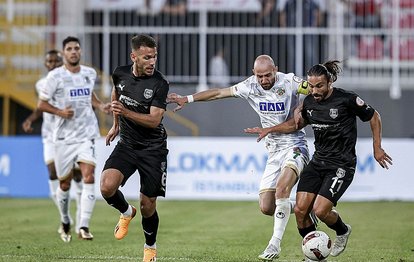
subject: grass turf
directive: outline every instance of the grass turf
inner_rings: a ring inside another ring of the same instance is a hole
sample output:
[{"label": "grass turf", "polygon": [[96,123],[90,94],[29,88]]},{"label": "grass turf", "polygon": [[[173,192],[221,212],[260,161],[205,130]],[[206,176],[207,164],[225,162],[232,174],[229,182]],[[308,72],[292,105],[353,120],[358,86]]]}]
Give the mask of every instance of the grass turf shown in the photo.
[{"label": "grass turf", "polygon": [[[138,215],[131,223],[129,233],[127,237],[119,241],[113,237],[113,230],[118,218],[118,212],[101,200],[97,201],[90,227],[94,237],[93,241],[78,240],[72,231],[73,239],[71,243],[63,243],[57,233],[59,222],[58,211],[50,199],[12,199],[0,198],[0,261],[141,261],[144,239]],[[183,201],[170,201],[159,199],[157,208],[160,218],[160,225],[157,242],[158,250],[158,261],[229,261],[259,261],[256,256],[265,248],[272,232],[273,223],[272,218],[261,214],[257,202]],[[330,257],[328,261],[378,261],[403,262],[414,261],[414,224],[411,220],[414,216],[414,202],[365,202],[351,203],[345,202],[338,205],[337,209],[346,223],[350,223],[353,229],[347,249],[338,257]],[[283,240],[281,257],[275,261],[302,261],[301,239],[297,231],[294,217],[292,214]],[[335,234],[322,223],[318,229],[327,232],[334,240]],[[74,218],[75,204],[72,200],[71,209]],[[130,202],[138,207],[137,200]]]}]

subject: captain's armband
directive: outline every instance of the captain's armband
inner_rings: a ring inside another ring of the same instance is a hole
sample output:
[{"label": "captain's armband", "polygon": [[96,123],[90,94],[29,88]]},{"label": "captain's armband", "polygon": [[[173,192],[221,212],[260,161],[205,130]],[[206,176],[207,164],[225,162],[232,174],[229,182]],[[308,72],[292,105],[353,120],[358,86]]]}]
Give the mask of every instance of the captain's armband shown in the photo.
[{"label": "captain's armband", "polygon": [[306,81],[302,81],[298,86],[298,91],[297,89],[298,94],[308,95],[309,93],[308,82]]}]

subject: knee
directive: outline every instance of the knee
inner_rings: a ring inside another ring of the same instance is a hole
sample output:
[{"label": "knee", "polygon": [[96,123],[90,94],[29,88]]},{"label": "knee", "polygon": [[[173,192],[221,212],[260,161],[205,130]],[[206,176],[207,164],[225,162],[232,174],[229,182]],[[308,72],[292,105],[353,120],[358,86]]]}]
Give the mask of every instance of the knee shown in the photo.
[{"label": "knee", "polygon": [[101,190],[101,194],[103,198],[107,198],[113,196],[114,193],[115,195],[115,190],[111,187],[108,186],[108,185],[101,183],[101,187],[100,185]]},{"label": "knee", "polygon": [[95,182],[94,175],[93,173],[88,173],[84,175],[83,178],[83,182],[87,184],[93,184]]},{"label": "knee", "polygon": [[156,202],[154,198],[154,200],[150,199],[141,199],[140,201],[141,213],[143,216],[144,217],[148,217],[152,216],[155,211],[156,207]]},{"label": "knee", "polygon": [[264,215],[273,216],[273,215],[275,211],[275,205],[274,205],[271,207],[267,205],[261,205],[260,207],[261,211]]},{"label": "knee", "polygon": [[276,188],[276,198],[279,199],[285,198],[289,198],[289,197],[291,193],[291,187],[287,185],[278,185]]},{"label": "knee", "polygon": [[66,192],[66,191],[70,190],[70,179],[68,180],[60,181],[60,186],[61,190]]},{"label": "knee", "polygon": [[101,181],[100,185],[100,189],[102,197],[104,198],[108,198],[115,194],[115,192],[117,188],[115,188],[108,184],[103,181]]},{"label": "knee", "polygon": [[100,181],[100,188],[101,194],[104,198],[108,198],[114,195],[118,189],[122,182],[122,175],[118,172],[114,172],[110,170],[106,170],[102,173]]},{"label": "knee", "polygon": [[325,221],[326,217],[328,216],[329,210],[326,210],[322,208],[314,208],[314,210],[313,210],[315,214],[321,221]]},{"label": "knee", "polygon": [[294,210],[295,215],[298,220],[304,220],[304,219],[307,215],[307,210],[303,208],[298,205],[295,205]]}]

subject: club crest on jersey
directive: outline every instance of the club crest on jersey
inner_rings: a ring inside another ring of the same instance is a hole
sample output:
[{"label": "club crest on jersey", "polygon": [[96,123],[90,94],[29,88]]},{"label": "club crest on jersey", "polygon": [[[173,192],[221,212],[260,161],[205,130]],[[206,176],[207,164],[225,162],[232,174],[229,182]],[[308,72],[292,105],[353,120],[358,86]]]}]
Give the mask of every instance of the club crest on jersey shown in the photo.
[{"label": "club crest on jersey", "polygon": [[145,89],[144,92],[144,97],[147,99],[151,98],[153,95],[153,90],[149,89]]},{"label": "club crest on jersey", "polygon": [[330,112],[329,114],[332,119],[336,119],[338,116],[338,109],[332,109],[331,107]]},{"label": "club crest on jersey", "polygon": [[336,174],[337,177],[339,178],[343,178],[345,175],[346,171],[343,169],[342,168],[338,168]]},{"label": "club crest on jersey", "polygon": [[282,87],[276,89],[276,94],[279,96],[283,96],[286,92],[286,90]]}]

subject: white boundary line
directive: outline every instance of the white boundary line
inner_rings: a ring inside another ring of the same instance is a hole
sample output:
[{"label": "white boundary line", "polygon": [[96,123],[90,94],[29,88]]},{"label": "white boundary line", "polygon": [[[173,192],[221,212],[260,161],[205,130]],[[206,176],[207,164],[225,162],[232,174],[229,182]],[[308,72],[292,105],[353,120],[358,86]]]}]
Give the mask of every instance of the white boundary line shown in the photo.
[{"label": "white boundary line", "polygon": [[[118,256],[117,256],[66,256],[62,257],[58,257],[58,259],[66,259],[81,260],[85,260],[85,259],[101,261],[104,260],[113,261],[132,260],[136,261],[137,259],[141,259],[141,257]],[[39,258],[42,256],[34,255],[16,255],[0,254],[0,258]],[[166,257],[157,257],[157,262],[158,260],[163,261],[192,261],[192,259],[188,258]]]}]

